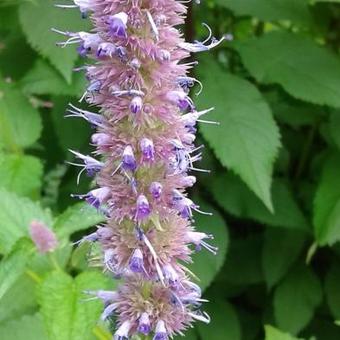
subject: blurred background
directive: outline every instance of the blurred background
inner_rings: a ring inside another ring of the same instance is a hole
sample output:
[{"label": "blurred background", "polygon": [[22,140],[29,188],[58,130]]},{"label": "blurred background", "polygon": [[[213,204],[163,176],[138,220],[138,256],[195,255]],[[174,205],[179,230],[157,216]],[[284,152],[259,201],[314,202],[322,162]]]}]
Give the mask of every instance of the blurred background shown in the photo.
[{"label": "blurred background", "polygon": [[[220,121],[221,127],[204,125],[199,128],[199,141],[206,145],[202,167],[213,170],[211,174],[199,176],[199,183],[191,194],[206,210],[214,212],[214,217],[196,216],[196,224],[202,231],[214,233],[219,252],[217,257],[203,251],[195,255],[195,263],[191,268],[200,278],[205,297],[211,301],[205,308],[213,319],[209,326],[199,324],[184,337],[191,340],[292,340],[297,339],[340,340],[340,138],[340,0],[202,0],[200,5],[188,3],[189,14],[186,26],[181,29],[189,41],[206,39],[207,31],[202,23],[208,24],[217,38],[230,33],[235,39],[198,56],[199,63],[194,72],[204,85],[203,93],[196,98],[194,89],[191,94],[199,108],[216,107],[209,119]],[[73,160],[68,148],[85,153],[92,151],[89,145],[90,128],[81,120],[64,118],[67,104],[78,100],[84,91],[85,81],[82,73],[72,71],[87,61],[78,57],[75,48],[58,49],[54,44],[60,38],[50,31],[51,27],[70,31],[87,30],[90,23],[82,18],[77,10],[66,11],[54,8],[52,0],[0,0],[0,340],[109,340],[111,325],[97,322],[102,308],[100,301],[85,302],[83,289],[114,288],[115,283],[87,264],[88,253],[95,254],[100,250],[86,242],[77,247],[72,244],[93,229],[103,219],[97,212],[70,197],[71,193],[87,193],[92,183],[85,175],[77,186],[77,169],[64,162]],[[56,233],[55,251],[43,255],[34,247],[29,237],[29,227],[33,220],[43,224]]]}]

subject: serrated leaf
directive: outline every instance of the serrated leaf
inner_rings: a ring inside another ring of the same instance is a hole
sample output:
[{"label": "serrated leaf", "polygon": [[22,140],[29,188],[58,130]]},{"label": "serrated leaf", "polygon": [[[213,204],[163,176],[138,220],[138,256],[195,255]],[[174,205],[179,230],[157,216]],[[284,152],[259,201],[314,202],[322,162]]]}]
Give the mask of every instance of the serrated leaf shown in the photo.
[{"label": "serrated leaf", "polygon": [[23,273],[30,258],[33,254],[33,245],[30,241],[25,239],[20,239],[17,243],[11,253],[3,259],[0,264],[0,300],[15,282]]},{"label": "serrated leaf", "polygon": [[236,312],[231,304],[226,302],[217,301],[213,299],[209,300],[211,301],[205,307],[205,309],[208,313],[211,318],[211,323],[206,325],[202,323],[197,323],[197,328],[202,339],[217,340],[225,339],[223,340],[241,340],[241,328],[237,313]]},{"label": "serrated leaf", "polygon": [[0,154],[0,188],[4,188],[10,191],[12,191],[20,195],[32,197],[37,197],[41,189],[43,168],[41,161],[37,158],[32,156],[16,154],[9,155],[5,154]]},{"label": "serrated leaf", "polygon": [[99,300],[85,301],[84,290],[106,289],[107,285],[107,280],[103,275],[97,272],[85,272],[81,274],[74,279],[65,273],[61,272],[53,272],[43,282],[39,290],[39,300],[46,330],[49,340],[84,340],[91,339],[91,333],[99,318],[103,305]]},{"label": "serrated leaf", "polygon": [[0,324],[0,338],[3,340],[46,340],[46,336],[41,317],[38,313],[33,315],[25,315],[20,318],[12,319],[5,323]]},{"label": "serrated leaf", "polygon": [[340,187],[336,184],[339,178],[340,164],[340,155],[334,154],[325,162],[320,181],[315,195],[313,219],[315,238],[319,245],[324,245],[326,244],[331,245],[340,240]]},{"label": "serrated leaf", "polygon": [[31,145],[39,138],[42,127],[41,119],[38,111],[32,107],[27,98],[16,88],[13,85],[4,83],[0,78],[0,144],[3,144],[7,149],[16,150],[22,147],[26,147]]},{"label": "serrated leaf", "polygon": [[104,221],[105,217],[101,214],[94,208],[85,203],[81,202],[70,207],[60,215],[58,217],[55,222],[53,227],[56,232],[61,238],[65,238],[69,236],[73,233],[77,231],[86,229],[99,223]]},{"label": "serrated leaf", "polygon": [[337,262],[334,262],[327,273],[325,280],[325,291],[328,304],[329,307],[331,312],[334,319],[339,320],[340,318],[340,292],[339,288],[340,276],[340,270],[339,266]]},{"label": "serrated leaf", "polygon": [[256,38],[240,43],[234,45],[241,55],[244,64],[249,71],[259,82],[267,84],[279,84],[291,95],[296,98],[311,102],[316,104],[340,107],[340,60],[325,48],[319,46],[310,39],[301,35],[280,31],[274,31],[266,34],[260,38]]},{"label": "serrated leaf", "polygon": [[302,265],[298,265],[288,275],[276,289],[274,295],[274,315],[277,323],[280,328],[293,334],[296,334],[306,326],[312,318],[316,307],[321,303],[322,297],[322,292],[320,283],[316,275],[307,267]]},{"label": "serrated leaf", "polygon": [[280,281],[284,276],[300,254],[305,243],[306,235],[300,232],[280,229],[271,229],[267,228],[264,238],[264,243],[262,251],[262,265],[267,287],[270,289]]},{"label": "serrated leaf", "polygon": [[25,273],[16,279],[16,280],[7,291],[0,300],[0,325],[7,321],[11,319],[17,319],[21,317],[25,314],[33,313],[37,308],[37,303],[35,297],[35,282]]},{"label": "serrated leaf", "polygon": [[224,72],[212,58],[206,58],[200,68],[202,80],[205,86],[204,97],[199,97],[200,106],[209,107],[216,106],[216,111],[209,115],[209,119],[219,121],[221,126],[202,125],[201,129],[204,136],[213,149],[217,157],[224,166],[228,167],[238,174],[264,203],[269,210],[273,210],[270,193],[271,179],[274,161],[278,154],[280,143],[280,137],[277,125],[272,117],[270,109],[254,85],[245,80]]},{"label": "serrated leaf", "polygon": [[194,263],[188,266],[191,271],[201,280],[198,283],[203,290],[208,287],[221,268],[224,262],[229,243],[229,238],[227,226],[219,212],[215,210],[208,204],[200,200],[195,200],[195,203],[200,205],[200,209],[204,211],[213,213],[213,216],[202,215],[197,213],[195,216],[195,225],[198,231],[213,235],[215,239],[208,242],[218,247],[218,251],[217,255],[213,255],[203,248],[200,252],[196,252],[192,257]]},{"label": "serrated leaf", "polygon": [[85,79],[82,73],[78,72],[73,75],[71,84],[67,84],[63,78],[58,74],[59,73],[45,61],[41,59],[38,59],[33,67],[27,73],[23,78],[20,83],[24,91],[29,94],[36,94],[40,95],[44,94],[59,95],[80,96],[84,90],[85,86]]},{"label": "serrated leaf", "polygon": [[76,32],[80,30],[84,30],[85,24],[82,20],[79,12],[75,10],[64,10],[56,8],[52,0],[35,0],[35,1],[24,3],[19,7],[19,16],[22,29],[25,34],[28,41],[31,46],[49,60],[70,84],[72,77],[72,72],[75,62],[78,57],[76,52],[73,47],[60,48],[56,46],[56,41],[64,41],[68,39],[66,36],[59,35],[51,32],[51,28],[55,28],[60,30]]},{"label": "serrated leaf", "polygon": [[37,220],[43,222],[48,226],[52,226],[52,216],[48,210],[43,210],[38,203],[33,202],[27,198],[20,197],[3,189],[0,189],[0,194],[1,198],[0,205],[0,253],[8,253],[16,241],[20,238],[28,235],[29,226],[32,220]]},{"label": "serrated leaf", "polygon": [[238,217],[249,218],[269,226],[282,227],[292,229],[296,229],[308,231],[308,225],[306,220],[295,200],[288,186],[284,181],[276,179],[273,183],[272,190],[273,205],[275,213],[271,213],[257,197],[242,183],[238,177],[229,172],[229,173],[217,175],[209,182],[209,189],[220,206],[228,212]]},{"label": "serrated leaf", "polygon": [[299,339],[287,333],[283,332],[280,330],[270,325],[265,325],[265,340],[299,340]]}]

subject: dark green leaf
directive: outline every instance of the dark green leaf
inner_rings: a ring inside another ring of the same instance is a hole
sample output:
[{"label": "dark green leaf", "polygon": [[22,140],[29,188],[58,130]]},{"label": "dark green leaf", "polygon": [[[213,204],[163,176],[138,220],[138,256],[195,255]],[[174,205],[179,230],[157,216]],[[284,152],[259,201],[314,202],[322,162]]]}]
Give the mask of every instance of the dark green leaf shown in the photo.
[{"label": "dark green leaf", "polygon": [[260,38],[252,39],[243,43],[236,43],[235,46],[241,55],[244,64],[251,74],[260,82],[268,84],[280,84],[288,93],[294,97],[317,104],[340,107],[340,60],[325,48],[319,46],[311,40],[301,35],[289,33],[282,31],[277,31],[266,34]]},{"label": "dark green leaf", "polygon": [[239,320],[237,314],[232,305],[226,302],[217,301],[212,299],[205,307],[212,320],[211,319],[211,323],[206,325],[202,323],[198,323],[197,326],[200,335],[202,339],[217,340],[241,340],[241,328]]},{"label": "dark green leaf", "polygon": [[209,115],[209,119],[220,121],[221,126],[205,125],[201,127],[202,133],[213,149],[217,157],[223,165],[230,168],[239,175],[264,203],[269,209],[273,210],[270,193],[271,179],[274,161],[278,154],[280,143],[280,137],[278,128],[273,119],[269,107],[256,88],[252,84],[245,80],[224,72],[212,58],[203,59],[201,67],[202,79],[205,86],[204,100],[200,97],[199,104],[205,108],[216,106],[216,112]]},{"label": "dark green leaf", "polygon": [[331,245],[340,240],[340,187],[336,184],[339,178],[340,164],[340,157],[334,154],[325,162],[320,182],[317,189],[314,202],[314,213],[313,220],[316,241],[321,245],[327,244]]},{"label": "dark green leaf", "polygon": [[306,326],[313,317],[315,309],[320,303],[322,299],[322,292],[320,283],[317,277],[308,267],[301,265],[296,267],[288,275],[277,288],[274,295],[274,313],[277,323],[280,328],[293,334],[296,334]]},{"label": "dark green leaf", "polygon": [[234,175],[230,173],[222,175],[216,176],[209,182],[209,186],[216,200],[220,206],[230,213],[238,217],[247,218],[255,220],[270,226],[281,227],[292,229],[308,230],[308,225],[306,220],[287,185],[284,181],[276,180],[273,183],[272,192],[273,204],[275,213],[273,215],[250,190]]},{"label": "dark green leaf", "polygon": [[327,274],[325,281],[325,291],[329,307],[333,316],[336,320],[340,320],[340,292],[339,288],[340,276],[340,268],[338,264],[339,263],[333,263],[333,264]]},{"label": "dark green leaf", "polygon": [[253,1],[245,0],[217,0],[217,3],[225,6],[231,9],[237,16],[248,15],[259,18],[261,20],[267,21],[288,20],[298,24],[309,26],[311,22],[311,16],[308,9],[308,1],[306,0],[266,0],[251,0]]},{"label": "dark green leaf", "polygon": [[77,56],[75,49],[71,46],[64,48],[57,47],[55,42],[62,41],[66,41],[68,37],[51,32],[51,28],[67,31],[72,31],[76,32],[80,30],[84,30],[85,23],[82,23],[80,13],[75,10],[64,10],[56,8],[52,0],[35,0],[35,1],[24,3],[20,6],[19,15],[22,28],[31,46],[49,60],[70,84],[72,77],[72,72]]},{"label": "dark green leaf", "polygon": [[213,213],[213,216],[202,215],[197,213],[195,217],[195,224],[200,232],[202,232],[213,235],[215,239],[210,242],[213,246],[218,246],[218,251],[217,255],[213,255],[204,248],[199,252],[194,254],[192,258],[193,258],[194,263],[188,267],[199,279],[199,285],[203,290],[208,287],[221,268],[224,262],[229,243],[229,237],[227,227],[221,215],[209,205],[207,203],[196,200],[194,202],[199,204],[201,210]]},{"label": "dark green leaf", "polygon": [[264,244],[262,252],[262,263],[264,274],[268,288],[271,288],[279,282],[299,256],[305,243],[306,236],[303,233],[294,231],[279,229],[271,229],[267,228],[264,239]]},{"label": "dark green leaf", "polygon": [[40,95],[45,94],[57,95],[61,95],[80,96],[85,88],[85,79],[83,74],[79,72],[75,73],[72,79],[72,84],[67,84],[65,80],[59,75],[57,71],[50,66],[47,62],[40,59],[38,59],[34,66],[25,76],[21,81],[21,85],[24,91],[29,94],[36,94]]}]

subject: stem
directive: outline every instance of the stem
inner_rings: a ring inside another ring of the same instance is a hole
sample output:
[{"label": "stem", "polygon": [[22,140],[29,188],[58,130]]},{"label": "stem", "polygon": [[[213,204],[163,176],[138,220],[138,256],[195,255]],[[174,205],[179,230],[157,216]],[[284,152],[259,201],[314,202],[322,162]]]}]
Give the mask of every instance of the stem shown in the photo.
[{"label": "stem", "polygon": [[62,270],[56,258],[54,253],[52,252],[48,254],[49,259],[51,263],[55,270],[56,269],[58,271],[62,271]]}]

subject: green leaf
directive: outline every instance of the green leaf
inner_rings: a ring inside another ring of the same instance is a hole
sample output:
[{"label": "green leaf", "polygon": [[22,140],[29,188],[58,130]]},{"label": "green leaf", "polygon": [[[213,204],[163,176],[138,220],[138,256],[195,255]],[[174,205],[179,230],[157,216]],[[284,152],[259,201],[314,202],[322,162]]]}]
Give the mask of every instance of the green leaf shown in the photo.
[{"label": "green leaf", "polygon": [[234,285],[249,285],[263,282],[263,273],[261,263],[261,255],[259,251],[262,247],[263,242],[262,237],[256,234],[251,235],[241,239],[235,239],[231,242],[229,251],[223,268],[221,272],[221,275],[225,281],[233,284]]},{"label": "green leaf", "polygon": [[23,273],[30,258],[33,253],[34,248],[31,242],[25,239],[22,239],[17,242],[12,252],[2,260],[0,264],[0,300],[15,282]]},{"label": "green leaf", "polygon": [[40,193],[43,169],[42,163],[38,158],[31,156],[14,154],[12,155],[0,154],[0,187],[18,193],[16,194],[32,197],[37,197]]},{"label": "green leaf", "polygon": [[336,146],[340,151],[340,137],[339,133],[340,127],[340,112],[338,111],[332,111],[330,115],[329,127],[330,135]]},{"label": "green leaf", "polygon": [[213,235],[215,239],[210,242],[213,246],[218,246],[218,252],[215,256],[203,248],[201,251],[192,255],[193,264],[189,265],[189,269],[201,280],[198,282],[202,290],[206,289],[211,283],[223,265],[228,247],[229,241],[228,229],[221,215],[209,205],[201,200],[195,200],[195,203],[199,204],[201,210],[213,213],[213,216],[202,215],[197,213],[195,217],[195,225],[198,231]]},{"label": "green leaf", "polygon": [[85,79],[83,74],[77,71],[72,78],[72,84],[67,84],[63,78],[59,75],[57,71],[50,66],[46,61],[39,59],[38,58],[35,64],[24,77],[21,81],[21,85],[24,91],[29,94],[36,94],[40,95],[44,94],[61,95],[80,96],[84,90],[85,86]]},{"label": "green leaf", "polygon": [[228,7],[238,16],[247,15],[255,17],[261,20],[267,21],[288,20],[295,23],[309,26],[311,23],[311,16],[308,8],[308,4],[307,0],[267,0],[258,0],[254,1],[244,0],[215,0],[219,4]]},{"label": "green leaf", "polygon": [[327,273],[325,280],[325,290],[327,301],[333,317],[335,318],[333,319],[339,320],[340,318],[340,292],[339,288],[340,272],[339,264],[335,262],[334,262],[331,267]]},{"label": "green leaf", "polygon": [[215,176],[209,182],[209,188],[218,204],[228,212],[238,217],[248,218],[270,226],[281,227],[292,229],[308,230],[308,225],[306,220],[295,200],[288,186],[284,181],[276,179],[273,183],[272,190],[273,205],[275,213],[273,215],[262,203],[236,176],[231,173],[227,173]]},{"label": "green leaf", "polygon": [[226,302],[218,301],[211,299],[210,303],[205,306],[205,309],[208,313],[211,318],[211,322],[209,324],[199,323],[197,324],[197,328],[202,339],[217,340],[241,340],[241,328],[239,320],[237,314],[232,305]]},{"label": "green leaf", "polygon": [[99,300],[85,301],[86,297],[83,292],[86,290],[105,289],[107,285],[107,279],[101,274],[97,272],[85,272],[81,274],[74,279],[65,273],[61,272],[53,272],[45,279],[40,288],[38,295],[45,326],[49,340],[86,340],[92,338],[91,332],[98,320],[103,307],[102,303]]},{"label": "green leaf", "polygon": [[27,98],[16,88],[13,85],[4,83],[0,80],[0,144],[2,144],[6,147],[12,150],[16,150],[21,147],[26,147],[31,145],[39,138],[42,127],[41,119],[38,111],[32,107]]},{"label": "green leaf", "polygon": [[[54,106],[51,112],[52,120],[56,132],[58,136],[58,141],[60,145],[63,149],[69,158],[71,156],[68,151],[69,149],[78,150],[83,150],[87,147],[91,132],[91,129],[89,125],[86,121],[74,118],[65,118],[65,114],[70,98],[68,97],[53,97],[52,99]],[[75,130],[77,133],[75,134]]]},{"label": "green leaf", "polygon": [[84,30],[85,23],[82,22],[79,11],[73,10],[64,10],[56,8],[52,0],[35,0],[35,1],[24,3],[20,6],[19,11],[20,22],[23,30],[30,45],[50,61],[63,76],[69,84],[71,82],[72,76],[72,72],[75,62],[78,57],[75,50],[71,45],[64,48],[56,47],[56,41],[66,41],[68,37],[51,32],[51,28],[55,28],[64,31],[71,31],[76,32],[80,30]]},{"label": "green leaf", "polygon": [[20,197],[3,189],[0,189],[0,194],[1,198],[0,205],[0,253],[8,253],[16,241],[20,238],[28,235],[29,226],[32,220],[37,220],[43,222],[48,226],[52,225],[52,216],[48,210],[43,210],[38,203],[33,202],[26,198]]},{"label": "green leaf", "polygon": [[105,217],[101,214],[94,208],[85,203],[81,202],[70,207],[60,215],[58,217],[55,222],[53,227],[56,232],[61,238],[65,238],[69,236],[73,233],[77,231],[86,229],[99,223],[104,221]]},{"label": "green leaf", "polygon": [[269,107],[256,88],[252,84],[245,80],[224,72],[212,58],[206,58],[200,67],[202,74],[202,80],[205,86],[205,97],[199,97],[200,106],[209,107],[216,106],[216,112],[212,113],[208,118],[220,122],[221,126],[205,125],[201,127],[203,135],[213,149],[217,157],[223,165],[230,168],[241,177],[270,210],[273,210],[270,193],[271,179],[274,161],[278,154],[280,143],[280,137],[277,125],[273,119]]},{"label": "green leaf", "polygon": [[313,220],[315,237],[319,245],[331,245],[340,240],[340,187],[335,183],[338,183],[340,166],[340,155],[334,154],[325,162],[322,174],[316,193],[314,201],[314,207]]},{"label": "green leaf", "polygon": [[300,232],[280,229],[271,229],[267,228],[265,232],[264,241],[264,245],[262,251],[262,262],[263,270],[266,282],[269,289],[278,283],[284,276],[300,254],[305,243],[306,235]]},{"label": "green leaf", "polygon": [[298,339],[287,333],[285,333],[274,327],[270,325],[265,325],[265,340],[298,340]]},{"label": "green leaf", "polygon": [[340,107],[340,60],[325,48],[319,46],[311,40],[301,35],[280,31],[275,31],[264,35],[260,38],[254,38],[242,43],[234,43],[241,56],[244,64],[249,71],[259,82],[267,84],[280,84],[288,93],[294,97],[317,104]]},{"label": "green leaf", "polygon": [[37,305],[35,297],[35,282],[25,273],[20,276],[16,280],[7,291],[0,300],[0,325],[4,322],[10,319],[16,319],[26,314],[33,312],[37,309]]},{"label": "green leaf", "polygon": [[321,303],[322,297],[322,292],[320,283],[317,277],[308,267],[301,265],[295,267],[275,290],[274,299],[274,315],[277,323],[280,328],[293,334],[295,334],[302,330],[309,322],[312,318],[316,307]]},{"label": "green leaf", "polygon": [[46,340],[46,334],[43,325],[41,316],[38,313],[33,315],[25,315],[20,318],[9,320],[8,322],[0,324],[0,338],[3,340]]}]

